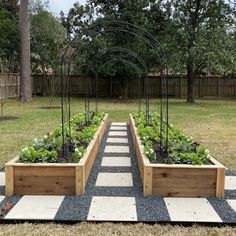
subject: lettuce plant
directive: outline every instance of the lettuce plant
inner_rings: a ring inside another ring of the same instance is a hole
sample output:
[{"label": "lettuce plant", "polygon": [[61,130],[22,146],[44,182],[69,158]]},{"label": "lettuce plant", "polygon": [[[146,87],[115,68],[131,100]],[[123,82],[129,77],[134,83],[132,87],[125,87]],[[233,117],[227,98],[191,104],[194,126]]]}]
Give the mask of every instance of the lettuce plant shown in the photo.
[{"label": "lettuce plant", "polygon": [[147,124],[144,113],[134,113],[133,116],[135,120],[135,124],[137,128],[138,133],[144,146],[144,150],[145,154],[151,162],[161,163],[178,164],[187,164],[200,165],[204,164],[209,163],[208,157],[209,151],[205,148],[197,143],[193,141],[192,137],[187,136],[180,130],[173,127],[173,125],[166,123],[163,119],[164,126],[169,125],[169,141],[168,148],[162,147],[160,142],[161,138],[160,131],[160,117],[158,113],[150,113],[150,119]]},{"label": "lettuce plant", "polygon": [[[83,156],[89,143],[92,139],[102,120],[104,116],[103,111],[98,113],[93,113],[89,114],[91,122],[87,123],[85,121],[85,113],[80,113],[76,115],[72,118],[70,123],[71,131],[71,140],[68,139],[68,143],[64,144],[70,147],[70,152],[68,156],[64,156],[62,149],[63,144],[62,139],[62,127],[57,127],[53,132],[48,134],[41,138],[34,140],[32,144],[27,147],[23,148],[20,153],[20,157],[19,161],[23,162],[36,163],[40,162],[53,163],[63,162],[62,163],[68,162],[77,163]],[[69,124],[65,124],[65,134],[69,134]]]}]

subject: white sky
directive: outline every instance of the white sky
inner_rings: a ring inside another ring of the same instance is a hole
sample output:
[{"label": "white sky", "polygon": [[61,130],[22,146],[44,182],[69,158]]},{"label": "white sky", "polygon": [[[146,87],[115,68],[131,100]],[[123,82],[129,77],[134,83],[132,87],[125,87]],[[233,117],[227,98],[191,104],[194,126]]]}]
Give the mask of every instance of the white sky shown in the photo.
[{"label": "white sky", "polygon": [[61,10],[65,13],[68,13],[69,9],[72,7],[75,2],[79,2],[81,4],[85,4],[86,0],[49,0],[49,3],[50,11],[53,13],[59,14]]}]

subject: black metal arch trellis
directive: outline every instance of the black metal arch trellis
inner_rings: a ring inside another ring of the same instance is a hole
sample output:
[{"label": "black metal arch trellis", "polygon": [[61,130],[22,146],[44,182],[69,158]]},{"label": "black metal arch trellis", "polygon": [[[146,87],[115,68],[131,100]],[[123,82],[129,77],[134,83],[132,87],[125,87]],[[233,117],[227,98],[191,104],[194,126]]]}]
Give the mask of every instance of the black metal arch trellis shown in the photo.
[{"label": "black metal arch trellis", "polygon": [[[140,73],[139,67],[134,63],[125,59],[119,58],[113,58],[102,65],[101,68],[105,67],[110,64],[116,62],[120,62],[125,65],[127,65],[133,69],[135,73],[139,80],[139,95],[138,108],[138,112],[141,112],[141,83],[140,85],[141,81],[140,82],[142,75],[146,77],[147,76],[144,72]],[[90,104],[89,96],[90,98],[90,94],[87,94],[87,98],[85,100],[85,109],[86,113],[90,113],[90,107],[89,102]],[[89,69],[90,70],[91,70],[95,76],[97,82],[96,83],[99,81],[98,74],[93,68],[92,70],[90,66]],[[98,110],[97,99],[95,99],[95,103],[96,111]],[[91,80],[90,78],[89,85],[91,88]],[[85,66],[89,66],[86,64],[82,65]],[[97,92],[96,93],[97,95]]]},{"label": "black metal arch trellis", "polygon": [[[98,63],[103,64],[100,66],[99,64],[96,69],[95,66],[89,65],[88,63],[87,63],[80,66],[81,67],[85,66],[89,66],[89,70],[90,70],[95,74],[96,82],[96,100],[95,98],[96,104],[96,113],[98,110],[98,88],[99,80],[98,76],[99,72],[99,67],[104,67],[104,63],[106,64],[108,63],[103,62],[103,58],[107,59],[107,54],[110,53],[121,52],[137,60],[138,63],[142,65],[144,76],[145,74],[146,99],[146,114],[149,114],[149,108],[148,87],[148,71],[147,66],[144,60],[137,54],[131,50],[126,48],[118,47],[107,48],[109,49],[100,52],[95,56],[97,60],[99,58]],[[85,100],[85,121],[89,123],[90,111],[90,97],[91,77],[87,85]],[[141,109],[141,97],[140,90],[139,93],[139,112]],[[71,65],[71,60],[72,62],[75,57],[77,55],[73,52],[69,65]],[[126,64],[130,64],[135,64],[130,61],[126,60]],[[140,79],[139,82],[139,90],[141,89],[140,83]],[[70,74],[73,70],[71,69]],[[108,59],[109,63],[110,59]],[[123,62],[125,61],[124,59]]]},{"label": "black metal arch trellis", "polygon": [[[157,39],[151,34],[145,30],[137,26],[127,22],[119,21],[101,21],[87,28],[87,32],[82,35],[78,33],[68,45],[63,52],[61,62],[61,88],[62,122],[63,153],[64,156],[66,151],[65,145],[71,137],[70,132],[70,108],[71,80],[70,78],[73,64],[71,60],[77,52],[73,46],[73,45],[79,37],[88,37],[92,39],[96,38],[98,35],[102,35],[111,32],[121,32],[135,36],[143,42],[152,49],[160,66],[161,70],[161,94],[160,117],[160,133],[161,145],[164,149],[168,147],[168,92],[167,79],[165,75],[167,71],[167,61],[166,56],[162,47]],[[149,99],[147,91],[146,112],[147,119],[149,119]],[[134,55],[135,53],[131,51],[129,53]],[[136,54],[138,59],[140,57]],[[141,59],[139,62],[143,61]],[[98,79],[98,76],[95,77]]]},{"label": "black metal arch trellis", "polygon": [[[100,67],[104,67],[111,63],[116,62],[120,62],[124,64],[124,65],[128,65],[135,71],[137,76],[139,80],[139,95],[138,108],[138,112],[141,112],[141,99],[142,101],[141,96],[141,81],[140,81],[142,76],[140,75],[138,67],[135,63],[132,63],[132,62],[125,59],[119,58],[114,58],[108,61]],[[142,71],[144,72],[142,73],[146,79],[148,76],[148,75],[146,71]]]},{"label": "black metal arch trellis", "polygon": [[[145,88],[146,94],[146,117],[148,117],[149,111],[149,105],[148,88],[148,68],[144,60],[136,53],[129,49],[121,47],[113,47],[101,52],[96,55],[97,58],[102,59],[109,53],[114,53],[121,52],[126,54],[129,56],[130,56],[136,60],[137,60],[137,62],[141,64],[145,78],[145,82],[146,90]],[[98,86],[99,79],[98,81],[98,77],[96,77],[96,83]],[[98,98],[98,91],[96,91],[96,98]],[[141,102],[141,94],[139,97]],[[101,65],[102,68],[104,64]],[[103,61],[99,61],[103,63]],[[128,63],[128,60],[127,61]],[[96,100],[97,102],[97,99]]]},{"label": "black metal arch trellis", "polygon": [[[118,47],[112,47],[107,50],[99,52],[95,57],[98,59],[99,59],[100,63],[103,62],[103,59],[106,58],[107,54],[110,53],[121,52],[126,54],[132,57],[138,61],[138,63],[140,63],[144,71],[145,76],[146,98],[146,113],[148,117],[149,111],[149,106],[148,87],[148,71],[147,66],[144,60],[137,54],[131,50],[126,48]],[[87,123],[89,120],[89,97],[88,88],[86,92],[85,103],[85,119]],[[100,73],[96,72],[96,77],[96,111],[98,110],[97,107],[98,107],[97,103],[98,99],[98,81],[99,83],[98,74]],[[72,62],[76,55],[73,51],[73,54],[71,55],[71,59],[68,64],[69,64],[68,68],[71,68],[71,60]],[[73,69],[67,69],[70,70],[70,73],[68,71],[68,75],[69,77],[69,74],[72,73]],[[91,81],[90,81],[88,86],[90,87],[91,85]],[[94,67],[90,65],[90,69]],[[139,101],[141,101],[141,97],[139,96],[140,97]],[[93,72],[95,72],[95,69],[93,69]],[[70,116],[70,112],[68,116],[69,118]],[[68,110],[70,111],[70,107]],[[68,104],[66,103],[65,103],[66,105]],[[67,111],[67,109],[64,110]],[[97,70],[98,72],[98,67]],[[86,115],[87,113],[87,117]]]}]

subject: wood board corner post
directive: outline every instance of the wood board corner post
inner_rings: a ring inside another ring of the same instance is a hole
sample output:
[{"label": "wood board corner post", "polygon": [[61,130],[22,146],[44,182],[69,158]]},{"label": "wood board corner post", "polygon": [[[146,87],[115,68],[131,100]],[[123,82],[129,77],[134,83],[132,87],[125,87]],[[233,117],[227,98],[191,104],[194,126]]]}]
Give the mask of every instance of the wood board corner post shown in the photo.
[{"label": "wood board corner post", "polygon": [[6,187],[5,192],[6,196],[10,196],[14,194],[14,166],[10,164],[6,164],[5,169],[5,177],[6,175],[5,181],[5,185]]},{"label": "wood board corner post", "polygon": [[216,197],[220,198],[224,198],[225,196],[225,169],[224,167],[220,167],[217,169],[217,173],[216,188]]},{"label": "wood board corner post", "polygon": [[153,177],[152,172],[152,167],[150,166],[144,166],[143,182],[143,192],[144,196],[152,196],[153,192],[152,191],[152,181]]},{"label": "wood board corner post", "polygon": [[85,192],[86,179],[85,176],[85,170],[84,165],[77,165],[75,168],[75,194],[79,196],[83,195]]}]

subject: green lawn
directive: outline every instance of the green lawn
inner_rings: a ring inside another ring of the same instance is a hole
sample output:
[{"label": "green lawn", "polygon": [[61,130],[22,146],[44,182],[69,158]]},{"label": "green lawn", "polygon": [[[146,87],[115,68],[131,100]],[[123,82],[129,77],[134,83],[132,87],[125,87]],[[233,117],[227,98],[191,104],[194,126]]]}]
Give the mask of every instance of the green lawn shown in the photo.
[{"label": "green lawn", "polygon": [[[231,169],[236,173],[235,155],[236,151],[236,100],[201,100],[192,105],[186,104],[184,100],[170,100],[170,106],[169,110],[171,123],[178,127],[183,129],[186,133],[207,147],[214,156],[227,167]],[[236,235],[236,229],[231,227],[215,228],[196,226],[191,227],[151,225],[141,224],[113,224],[109,223],[99,224],[84,223],[71,226],[67,225],[39,224],[27,224],[9,225],[0,225],[0,235],[77,235],[126,235],[124,236],[133,235],[137,236],[150,235],[173,235],[178,236],[187,235],[199,235],[203,236],[208,235],[213,236],[220,235],[229,236]],[[6,162],[16,156],[20,149],[29,143],[35,138],[41,136],[50,131],[55,127],[60,125],[60,110],[44,110],[39,107],[46,106],[49,104],[49,98],[35,97],[31,103],[26,104],[22,104],[14,100],[9,100],[6,106],[5,115],[19,116],[19,120],[0,122],[0,166],[3,167]],[[127,121],[129,112],[137,111],[137,103],[134,99],[126,102],[120,102],[116,100],[105,99],[99,102],[99,109],[109,113],[111,121]],[[72,98],[72,113],[83,111],[84,103],[83,99]],[[151,100],[151,111],[159,110],[159,100]],[[55,100],[54,105],[60,105],[60,98]],[[94,107],[94,103],[90,105]]]},{"label": "green lawn", "polygon": [[[170,121],[176,126],[183,129],[186,133],[207,147],[214,156],[227,167],[236,172],[235,154],[236,152],[236,100],[200,100],[192,105],[186,104],[184,100],[170,100],[169,112],[170,114]],[[35,97],[31,103],[23,104],[15,100],[9,100],[5,108],[5,115],[19,116],[19,120],[5,121],[0,122],[0,152],[1,156],[0,161],[0,167],[3,167],[6,162],[16,156],[20,149],[29,143],[35,138],[43,135],[52,130],[60,124],[60,109],[54,110],[45,110],[40,107],[49,105],[49,98]],[[137,100],[130,100],[125,102],[121,102],[117,100],[105,99],[99,102],[99,109],[109,113],[111,121],[128,121],[128,114],[138,109]],[[72,114],[84,110],[84,99],[72,98]],[[159,111],[159,100],[151,100],[150,102],[152,111]],[[53,105],[60,105],[60,99],[56,98]],[[95,107],[94,101],[91,101],[91,109]],[[143,100],[143,110],[145,102]]]}]

